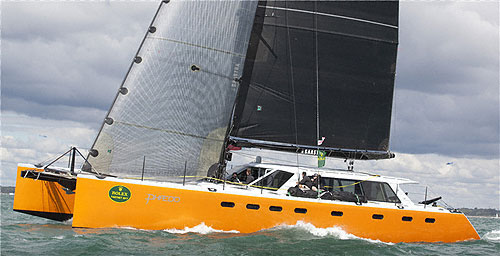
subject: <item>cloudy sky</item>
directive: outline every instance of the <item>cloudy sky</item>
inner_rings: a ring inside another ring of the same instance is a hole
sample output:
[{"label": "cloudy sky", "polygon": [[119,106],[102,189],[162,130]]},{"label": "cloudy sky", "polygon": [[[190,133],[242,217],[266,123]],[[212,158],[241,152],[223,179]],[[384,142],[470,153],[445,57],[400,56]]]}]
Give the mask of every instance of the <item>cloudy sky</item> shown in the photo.
[{"label": "cloudy sky", "polygon": [[[434,194],[443,196],[447,203],[456,207],[485,207],[500,208],[499,77],[499,5],[497,1],[466,2],[454,1],[402,1],[400,5],[400,40],[390,150],[396,153],[396,159],[376,161],[356,161],[355,170],[409,178],[430,186]],[[1,1],[1,185],[14,185],[17,162],[37,163],[64,152],[72,145],[84,149],[89,148],[108,109],[158,5],[158,1],[58,1],[41,3],[37,1]],[[242,155],[236,155],[237,161],[252,160],[248,155],[265,153],[254,150]],[[345,167],[342,160],[327,160],[328,167]],[[282,156],[267,154],[269,161]],[[301,157],[302,162],[312,161]]]}]

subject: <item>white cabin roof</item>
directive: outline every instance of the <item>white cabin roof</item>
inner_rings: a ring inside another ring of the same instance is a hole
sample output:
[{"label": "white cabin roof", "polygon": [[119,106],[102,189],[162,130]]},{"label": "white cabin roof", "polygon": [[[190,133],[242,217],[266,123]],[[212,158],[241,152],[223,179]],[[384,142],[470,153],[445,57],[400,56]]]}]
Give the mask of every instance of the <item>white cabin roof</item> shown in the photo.
[{"label": "white cabin roof", "polygon": [[301,173],[305,171],[308,175],[312,175],[317,173],[323,177],[341,178],[346,179],[365,180],[369,179],[373,181],[377,181],[390,183],[395,184],[417,184],[418,182],[408,179],[388,176],[384,176],[370,173],[350,171],[346,170],[338,169],[318,168],[310,167],[300,167],[289,165],[278,164],[270,163],[251,163],[237,167],[239,169],[244,168],[248,166],[269,169],[276,169],[285,171],[293,173]]}]

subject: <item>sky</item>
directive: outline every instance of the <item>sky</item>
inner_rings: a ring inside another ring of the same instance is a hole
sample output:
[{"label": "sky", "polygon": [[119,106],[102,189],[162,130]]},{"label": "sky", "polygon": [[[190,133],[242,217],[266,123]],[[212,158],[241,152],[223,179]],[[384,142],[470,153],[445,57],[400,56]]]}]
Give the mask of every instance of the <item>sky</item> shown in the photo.
[{"label": "sky", "polygon": [[[497,1],[400,1],[400,34],[390,147],[397,157],[389,160],[367,161],[355,161],[355,170],[411,179],[419,182],[418,191],[423,192],[428,184],[433,195],[441,195],[447,204],[456,207],[500,208],[500,167],[499,40],[499,5]],[[90,147],[121,83],[158,5],[158,1],[1,1],[1,185],[15,185],[16,163],[38,163],[65,152],[73,145],[85,151]],[[235,162],[250,161],[257,155],[263,155],[264,161],[295,160],[297,156],[281,155],[258,150],[235,153]],[[341,159],[327,159],[327,167],[342,168],[346,165]],[[300,163],[314,164],[314,159],[300,157]]]}]

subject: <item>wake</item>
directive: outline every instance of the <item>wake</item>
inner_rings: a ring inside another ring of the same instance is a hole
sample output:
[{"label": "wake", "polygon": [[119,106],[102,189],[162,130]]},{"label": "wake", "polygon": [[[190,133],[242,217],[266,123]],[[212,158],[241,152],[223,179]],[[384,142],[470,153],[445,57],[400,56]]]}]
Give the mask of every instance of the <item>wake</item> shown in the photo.
[{"label": "wake", "polygon": [[500,241],[500,230],[492,230],[494,231],[487,232],[483,237],[483,239],[491,241]]},{"label": "wake", "polygon": [[239,231],[233,230],[228,231],[218,230],[206,225],[206,224],[202,222],[202,223],[198,225],[191,228],[190,227],[186,227],[183,229],[164,229],[163,231],[174,234],[196,233],[206,235],[204,234],[219,233],[239,233]]},{"label": "wake", "polygon": [[332,227],[324,228],[320,228],[316,227],[312,224],[301,221],[297,221],[296,225],[281,225],[269,230],[282,230],[293,229],[307,232],[312,235],[318,237],[331,237],[342,240],[363,240],[372,243],[379,243],[391,245],[395,243],[389,243],[378,240],[374,240],[365,238],[361,238],[349,233],[348,233],[341,228],[336,226]]}]

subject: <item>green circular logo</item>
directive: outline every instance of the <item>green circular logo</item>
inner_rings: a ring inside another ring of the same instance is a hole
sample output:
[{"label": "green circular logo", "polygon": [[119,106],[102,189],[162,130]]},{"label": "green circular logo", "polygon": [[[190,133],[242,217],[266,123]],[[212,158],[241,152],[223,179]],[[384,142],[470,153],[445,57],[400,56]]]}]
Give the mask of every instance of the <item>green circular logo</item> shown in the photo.
[{"label": "green circular logo", "polygon": [[127,187],[120,185],[116,186],[115,186],[110,189],[108,194],[110,199],[116,202],[123,203],[121,202],[125,202],[129,200],[131,196],[131,192],[130,191]]}]

